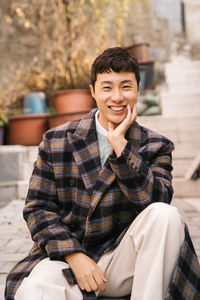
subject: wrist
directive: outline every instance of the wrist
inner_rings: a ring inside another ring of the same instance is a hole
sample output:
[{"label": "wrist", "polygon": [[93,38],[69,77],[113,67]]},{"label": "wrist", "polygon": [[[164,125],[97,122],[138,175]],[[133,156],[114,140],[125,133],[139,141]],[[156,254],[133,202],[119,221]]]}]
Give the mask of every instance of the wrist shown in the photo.
[{"label": "wrist", "polygon": [[125,148],[127,144],[127,140],[124,138],[120,138],[116,140],[109,140],[109,142],[110,142],[115,153],[117,157],[121,156],[121,154]]},{"label": "wrist", "polygon": [[73,252],[75,253],[71,253],[67,255],[64,257],[66,262],[69,263],[74,259],[75,259],[79,256],[83,254],[82,252]]}]

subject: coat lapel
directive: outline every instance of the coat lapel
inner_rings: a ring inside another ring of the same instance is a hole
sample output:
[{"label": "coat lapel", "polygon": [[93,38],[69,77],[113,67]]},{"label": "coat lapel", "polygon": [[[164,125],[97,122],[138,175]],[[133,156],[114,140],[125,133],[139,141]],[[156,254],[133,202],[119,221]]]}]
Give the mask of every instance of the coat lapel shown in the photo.
[{"label": "coat lapel", "polygon": [[[82,179],[86,189],[91,199],[90,209],[89,210],[88,217],[90,217],[99,202],[101,198],[104,193],[114,181],[116,177],[109,164],[108,160],[101,169],[100,157],[95,124],[95,114],[97,110],[94,109],[80,121],[79,125],[74,133],[68,133],[68,140],[72,147],[73,151],[73,155],[76,162],[79,168]],[[128,131],[126,135],[127,139],[137,148],[139,147],[140,137],[140,132],[139,125],[135,122]]]},{"label": "coat lapel", "polygon": [[[93,191],[91,205],[90,204],[90,209],[88,214],[88,218],[91,216],[102,196],[105,192],[110,186],[112,184],[116,177],[115,173],[112,170],[108,161],[108,159],[105,164],[100,171]],[[141,134],[139,123],[135,122],[126,133],[126,137],[137,150],[140,151],[139,146],[140,148],[140,144]],[[87,224],[86,222],[86,226],[87,228]],[[110,157],[112,154],[111,152]]]},{"label": "coat lapel", "polygon": [[84,184],[88,194],[92,197],[93,190],[97,179],[101,169],[100,158],[98,143],[96,134],[95,119],[95,114],[96,110],[93,110],[90,114],[86,115],[80,122],[74,134],[68,132],[68,140],[71,145],[73,150],[72,152],[75,160],[78,167]]},{"label": "coat lapel", "polygon": [[116,176],[112,170],[108,162],[108,160],[101,169],[100,171],[93,190],[90,208],[88,215],[88,217],[90,217],[102,197],[102,196],[105,192],[110,186],[113,182],[115,180]]}]

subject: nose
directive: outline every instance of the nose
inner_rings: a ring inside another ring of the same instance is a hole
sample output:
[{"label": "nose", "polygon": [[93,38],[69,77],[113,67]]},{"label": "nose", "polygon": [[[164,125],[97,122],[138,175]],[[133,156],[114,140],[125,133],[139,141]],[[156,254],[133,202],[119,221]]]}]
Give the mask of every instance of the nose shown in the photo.
[{"label": "nose", "polygon": [[121,101],[122,100],[122,96],[121,92],[119,88],[116,88],[112,90],[112,94],[111,97],[113,101]]}]

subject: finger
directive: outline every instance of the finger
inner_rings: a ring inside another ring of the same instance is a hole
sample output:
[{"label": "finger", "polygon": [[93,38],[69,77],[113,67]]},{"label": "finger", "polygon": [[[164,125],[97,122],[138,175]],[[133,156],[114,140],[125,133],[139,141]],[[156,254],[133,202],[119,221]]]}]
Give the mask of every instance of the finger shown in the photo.
[{"label": "finger", "polygon": [[106,289],[105,285],[106,284],[102,283],[99,285],[99,289],[104,292]]},{"label": "finger", "polygon": [[124,119],[117,128],[118,130],[125,129],[126,129],[126,128],[129,123],[130,118],[131,114],[131,111],[129,103],[127,106],[127,114],[125,118]]},{"label": "finger", "polygon": [[101,291],[105,291],[106,290],[105,286],[105,282],[108,281],[106,279],[102,281],[102,279],[98,280],[98,286]]},{"label": "finger", "polygon": [[137,108],[135,104],[132,111],[131,120],[131,122],[134,122],[136,120],[137,116]]},{"label": "finger", "polygon": [[99,289],[99,286],[97,282],[92,275],[90,279],[89,278],[89,283],[91,290],[96,291]]},{"label": "finger", "polygon": [[78,286],[79,286],[81,290],[85,290],[84,284],[80,281],[77,280]]},{"label": "finger", "polygon": [[129,104],[127,108],[128,109],[127,120],[127,124],[129,127],[132,122],[132,110],[130,104]]},{"label": "finger", "polygon": [[127,126],[129,126],[131,120],[131,116],[132,114],[130,105],[128,103],[127,108],[127,113],[126,117],[120,125],[122,125],[122,128],[127,129]]},{"label": "finger", "polygon": [[99,274],[103,281],[106,282],[107,282],[107,280],[104,275],[104,274],[100,268],[99,269]]},{"label": "finger", "polygon": [[84,288],[87,292],[91,292],[92,290],[89,283],[86,281],[84,283]]},{"label": "finger", "polygon": [[103,291],[105,291],[105,284],[103,284],[107,281],[103,274],[104,273],[100,274],[102,273],[98,273],[94,274],[94,277],[97,284],[99,288]]},{"label": "finger", "polygon": [[125,120],[129,120],[129,119],[131,115],[131,109],[129,103],[127,106],[127,114]]}]

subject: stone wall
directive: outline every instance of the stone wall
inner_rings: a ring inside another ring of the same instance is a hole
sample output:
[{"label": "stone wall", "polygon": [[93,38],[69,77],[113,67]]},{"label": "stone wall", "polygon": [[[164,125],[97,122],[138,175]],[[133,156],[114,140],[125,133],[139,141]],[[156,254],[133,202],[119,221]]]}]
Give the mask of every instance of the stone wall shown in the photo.
[{"label": "stone wall", "polygon": [[[8,85],[8,82],[12,82],[16,76],[16,72],[21,64],[26,68],[32,60],[38,53],[40,42],[39,38],[32,35],[30,29],[25,27],[23,21],[19,22],[16,22],[17,16],[16,8],[18,7],[16,2],[9,0],[1,0],[0,7],[0,61],[1,67],[0,69],[1,85],[6,86]],[[20,0],[22,6],[27,6],[27,1]],[[19,15],[20,13],[19,9],[18,11]],[[16,26],[13,25],[16,24]]]},{"label": "stone wall", "polygon": [[186,27],[186,31],[187,41],[191,44],[193,44],[200,43],[200,30],[199,32],[200,24],[200,1],[198,0],[184,0],[185,8],[185,13]]}]

